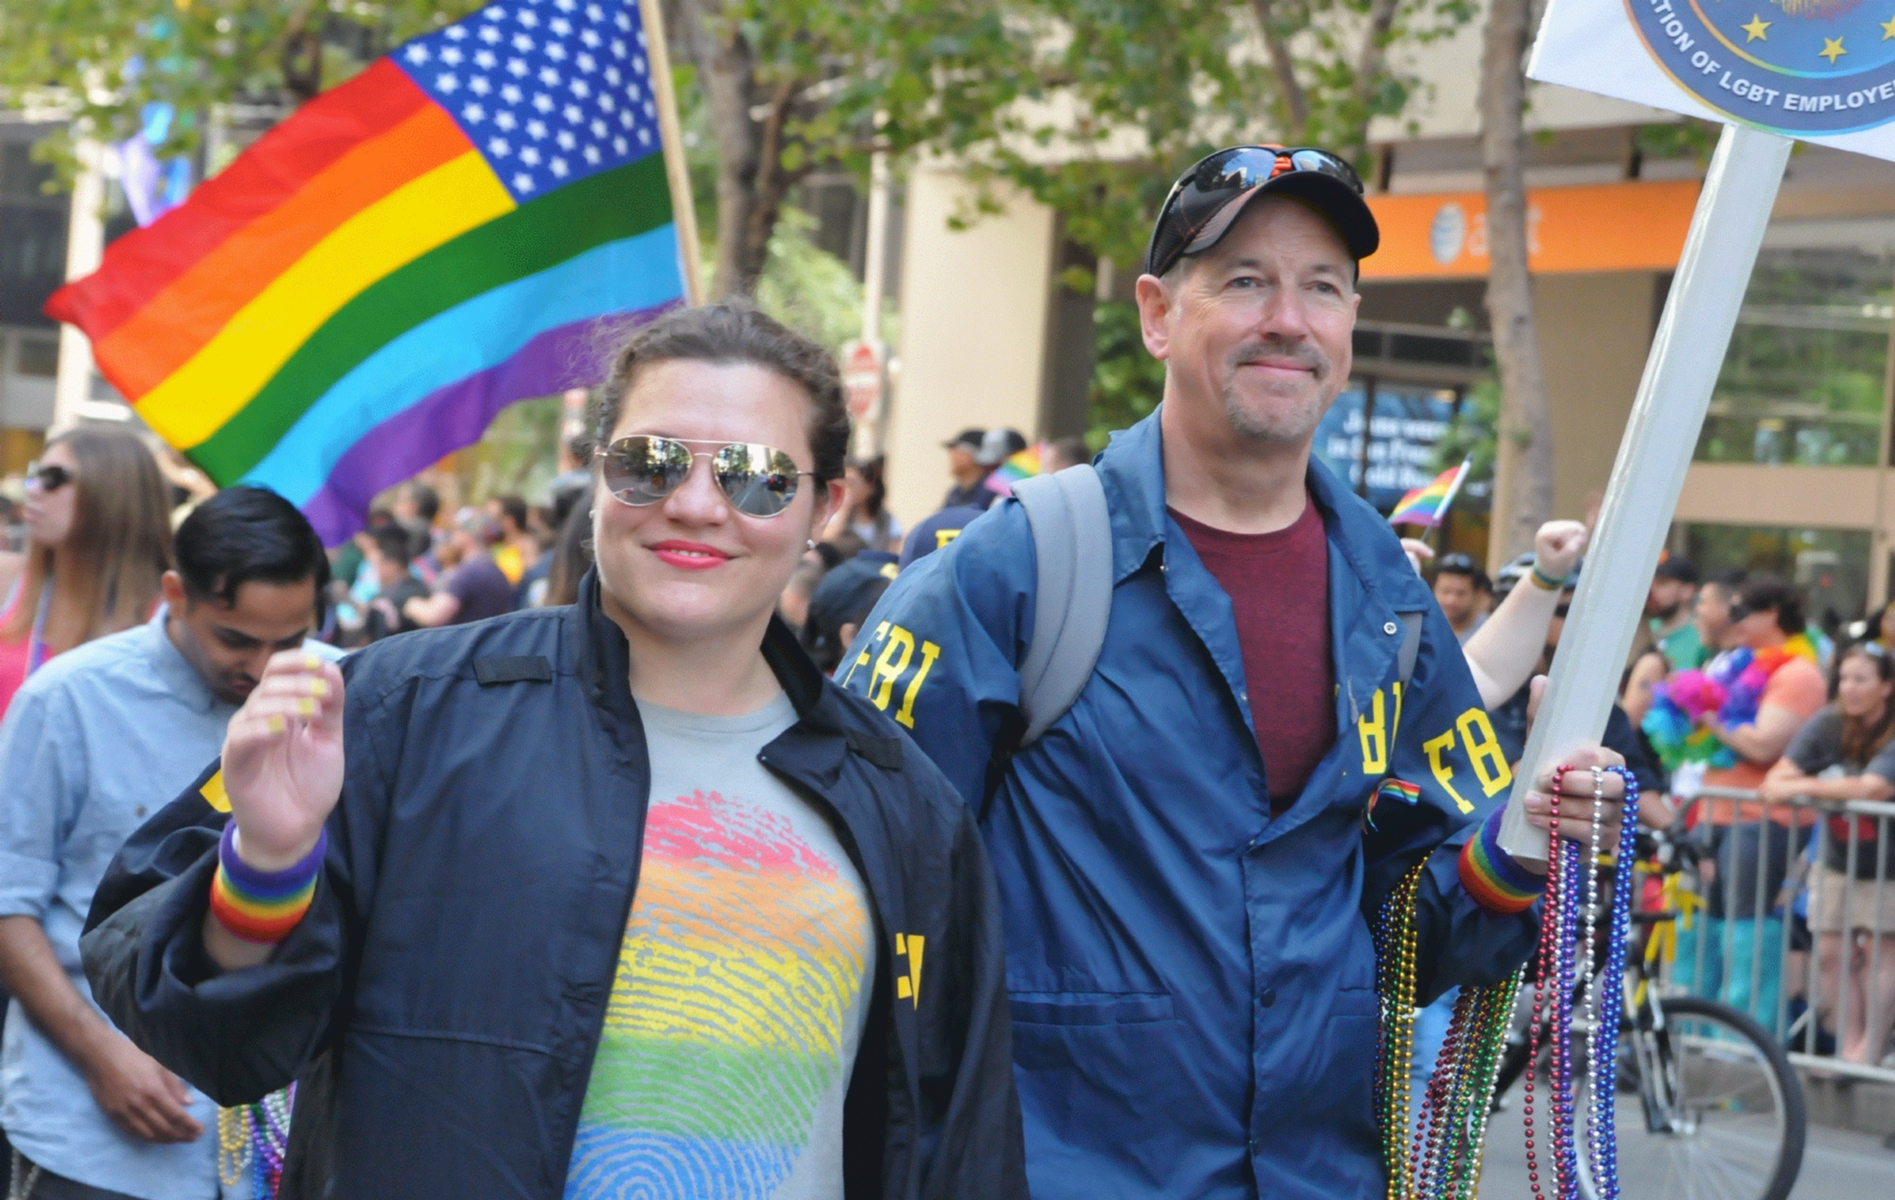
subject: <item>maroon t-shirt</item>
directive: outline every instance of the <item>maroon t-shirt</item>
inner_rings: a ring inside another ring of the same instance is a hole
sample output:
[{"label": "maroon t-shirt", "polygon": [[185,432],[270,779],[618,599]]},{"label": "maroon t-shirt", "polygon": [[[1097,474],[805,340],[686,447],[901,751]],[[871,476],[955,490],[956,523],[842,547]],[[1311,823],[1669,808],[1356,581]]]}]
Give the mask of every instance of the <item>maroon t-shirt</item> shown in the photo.
[{"label": "maroon t-shirt", "polygon": [[1170,510],[1197,554],[1231,599],[1256,736],[1265,766],[1273,811],[1281,812],[1299,795],[1311,773],[1336,740],[1333,669],[1330,653],[1328,618],[1327,543],[1320,512],[1312,500],[1296,522],[1282,530],[1263,534],[1240,534],[1217,529]]}]

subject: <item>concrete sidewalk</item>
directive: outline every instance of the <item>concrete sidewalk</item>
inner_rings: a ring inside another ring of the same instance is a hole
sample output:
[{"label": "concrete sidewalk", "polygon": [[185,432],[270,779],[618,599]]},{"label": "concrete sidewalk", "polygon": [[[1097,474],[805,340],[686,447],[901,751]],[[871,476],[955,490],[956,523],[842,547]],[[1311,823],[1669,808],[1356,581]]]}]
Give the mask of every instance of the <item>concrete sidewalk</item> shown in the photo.
[{"label": "concrete sidewalk", "polygon": [[[1807,1132],[1803,1162],[1791,1200],[1879,1200],[1895,1193],[1895,1150],[1886,1149],[1879,1135],[1824,1126],[1812,1120]],[[1646,1133],[1637,1097],[1622,1097],[1618,1111],[1621,1153],[1621,1194],[1628,1200],[1663,1200],[1690,1195],[1670,1175],[1675,1158],[1672,1147]],[[1525,1162],[1519,1085],[1507,1095],[1505,1109],[1492,1117],[1488,1130],[1479,1195],[1483,1200],[1529,1200],[1532,1195]],[[1730,1161],[1752,1164],[1760,1176],[1773,1159],[1772,1126],[1751,1131],[1727,1126],[1720,1130],[1722,1154]],[[1742,1195],[1742,1191],[1702,1190],[1697,1195]],[[1540,1181],[1550,1195],[1549,1178],[1543,1168]]]}]

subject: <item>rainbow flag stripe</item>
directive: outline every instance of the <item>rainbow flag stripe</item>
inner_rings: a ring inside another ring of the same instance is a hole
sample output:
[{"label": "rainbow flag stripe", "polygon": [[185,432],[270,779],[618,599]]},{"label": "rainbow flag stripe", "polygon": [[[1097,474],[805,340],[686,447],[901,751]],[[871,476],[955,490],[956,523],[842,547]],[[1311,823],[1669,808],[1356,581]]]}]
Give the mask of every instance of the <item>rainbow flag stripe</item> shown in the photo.
[{"label": "rainbow flag stripe", "polygon": [[594,380],[599,365],[590,347],[600,320],[648,318],[685,294],[637,0],[508,0],[406,44],[279,124],[176,210],[108,246],[101,270],[56,292],[46,311],[88,333],[100,368],[151,427],[219,482],[268,485],[301,506],[332,545],[360,526],[372,496],[478,437],[501,406]]},{"label": "rainbow flag stripe", "polygon": [[985,482],[986,487],[1004,498],[1011,495],[1013,485],[1025,479],[1035,477],[1043,472],[1042,446],[1032,446],[1011,456],[991,472]]},{"label": "rainbow flag stripe", "polygon": [[576,1136],[564,1194],[567,1200],[658,1195],[683,1200],[772,1195],[794,1173],[826,1099],[839,1101],[848,1029],[861,1004],[871,958],[872,920],[858,889],[825,855],[798,835],[785,815],[698,790],[649,807],[637,891]]},{"label": "rainbow flag stripe", "polygon": [[1370,797],[1365,810],[1364,820],[1367,827],[1374,828],[1374,813],[1377,801],[1385,797],[1409,806],[1414,806],[1419,802],[1421,791],[1420,787],[1413,783],[1391,777],[1382,781],[1375,791]]},{"label": "rainbow flag stripe", "polygon": [[1471,460],[1465,460],[1458,466],[1444,471],[1427,485],[1409,491],[1395,507],[1388,518],[1389,524],[1416,524],[1434,528],[1441,523],[1471,464]]}]

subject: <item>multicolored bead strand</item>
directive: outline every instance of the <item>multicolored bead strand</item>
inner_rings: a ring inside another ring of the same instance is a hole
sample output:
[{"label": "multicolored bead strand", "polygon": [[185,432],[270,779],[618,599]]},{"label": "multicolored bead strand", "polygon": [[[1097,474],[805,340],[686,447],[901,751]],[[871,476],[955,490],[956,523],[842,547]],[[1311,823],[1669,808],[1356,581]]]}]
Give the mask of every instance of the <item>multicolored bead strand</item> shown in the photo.
[{"label": "multicolored bead strand", "polygon": [[[1593,768],[1593,814],[1587,851],[1559,838],[1559,802],[1565,767],[1552,773],[1548,886],[1542,924],[1526,1080],[1525,1125],[1529,1180],[1536,1198],[1542,1195],[1534,1123],[1533,1083],[1542,1027],[1551,1050],[1548,1096],[1541,1114],[1539,1141],[1545,1144],[1550,1123],[1552,1140],[1546,1146],[1554,1193],[1562,1200],[1578,1197],[1579,1153],[1573,1085],[1572,1009],[1579,979],[1577,959],[1581,945],[1585,950],[1587,983],[1581,1018],[1589,1031],[1589,1093],[1584,1125],[1587,1161],[1598,1200],[1618,1200],[1615,1111],[1618,1031],[1623,1005],[1623,974],[1630,923],[1631,866],[1636,853],[1637,780],[1621,767]],[[1602,965],[1596,978],[1592,978],[1596,921],[1601,901],[1598,880],[1606,774],[1620,775],[1624,789],[1611,910]]]},{"label": "multicolored bead strand", "polygon": [[1553,1031],[1554,1073],[1551,1088],[1556,1104],[1555,1147],[1560,1165],[1558,1180],[1561,1200],[1578,1200],[1578,1162],[1575,1148],[1576,1110],[1572,1032],[1573,1011],[1578,988],[1577,959],[1582,872],[1587,869],[1579,846],[1571,842],[1559,843],[1564,887],[1568,889],[1559,906],[1560,926],[1558,938],[1558,1002],[1554,1009],[1555,1027]]},{"label": "multicolored bead strand", "polygon": [[1413,1125],[1410,1121],[1409,1078],[1413,1057],[1417,963],[1414,905],[1423,867],[1417,866],[1391,892],[1376,922],[1377,984],[1382,1010],[1375,1100],[1390,1200],[1419,1200],[1436,1197],[1471,1200],[1479,1177],[1483,1139],[1520,975],[1486,987],[1463,987]]},{"label": "multicolored bead strand", "polygon": [[[1579,1023],[1587,1032],[1588,1072],[1596,1084],[1599,1008],[1597,987],[1593,986],[1599,905],[1599,870],[1602,824],[1600,816],[1605,796],[1604,782],[1606,774],[1603,767],[1591,766],[1593,807],[1584,866],[1585,894],[1580,931],[1575,943],[1575,952],[1584,955],[1584,969],[1576,978],[1585,980]],[[1586,1152],[1588,1169],[1596,1178],[1598,1163],[1597,1148],[1592,1139],[1591,1114],[1595,1108],[1596,1086],[1588,1102]]]},{"label": "multicolored bead strand", "polygon": [[218,1172],[220,1181],[227,1190],[248,1180],[254,1200],[273,1200],[280,1188],[286,1155],[295,1087],[293,1082],[287,1089],[270,1094],[257,1103],[218,1110]]},{"label": "multicolored bead strand", "polygon": [[[1538,1200],[1545,1196],[1540,1179],[1535,1128],[1535,1083],[1542,1032],[1549,1025],[1548,984],[1551,979],[1555,996],[1552,1007],[1558,1008],[1558,952],[1563,855],[1559,854],[1559,807],[1563,777],[1567,769],[1563,765],[1552,772],[1550,792],[1548,875],[1535,966],[1533,1001],[1529,1024],[1523,1107],[1526,1158],[1531,1194]],[[1559,1162],[1556,1150],[1548,1156],[1549,1181],[1557,1193]],[[1554,1130],[1553,1146],[1557,1146],[1557,1120],[1542,1120],[1539,1126],[1541,1138],[1549,1127]],[[1550,1074],[1544,1104],[1556,1110],[1557,1104]],[[1556,1072],[1558,1054],[1555,1040],[1553,1067]]]},{"label": "multicolored bead strand", "polygon": [[[1560,835],[1560,794],[1568,767],[1553,772],[1545,904],[1536,952],[1524,1108],[1528,1177],[1535,1200],[1578,1200],[1579,1170],[1572,1034],[1583,944],[1585,975],[1593,974],[1598,916],[1607,898],[1613,901],[1598,980],[1586,990],[1583,1015],[1590,1034],[1592,1088],[1584,1123],[1587,1159],[1600,1200],[1618,1200],[1613,1102],[1635,839],[1637,782],[1619,767],[1595,769],[1590,853]],[[1416,1114],[1409,1111],[1419,952],[1414,909],[1423,867],[1416,866],[1392,889],[1376,921],[1377,987],[1381,1003],[1375,1109],[1381,1128],[1388,1200],[1475,1200],[1492,1100],[1516,999],[1528,968],[1494,986],[1463,988]],[[1602,896],[1597,877],[1607,774],[1619,774],[1625,783],[1623,826],[1611,897]],[[1536,1111],[1536,1072],[1542,1043],[1552,1052]],[[1539,1178],[1542,1158],[1549,1178]]]},{"label": "multicolored bead strand", "polygon": [[1397,883],[1384,903],[1375,931],[1377,989],[1380,1007],[1377,1066],[1375,1081],[1375,1109],[1381,1129],[1389,1200],[1408,1200],[1415,1195],[1410,1155],[1406,1154],[1409,1125],[1409,1079],[1412,1062],[1415,1017],[1416,951],[1414,904],[1423,867],[1418,864]]},{"label": "multicolored bead strand", "polygon": [[1633,865],[1636,851],[1639,786],[1635,775],[1621,767],[1607,769],[1621,777],[1623,788],[1620,840],[1613,866],[1612,910],[1607,935],[1604,966],[1597,980],[1598,1006],[1603,1023],[1594,1023],[1591,1047],[1591,1094],[1586,1127],[1594,1191],[1599,1200],[1616,1200],[1619,1195],[1615,1110],[1619,1028],[1623,1005],[1623,978],[1631,922]]}]

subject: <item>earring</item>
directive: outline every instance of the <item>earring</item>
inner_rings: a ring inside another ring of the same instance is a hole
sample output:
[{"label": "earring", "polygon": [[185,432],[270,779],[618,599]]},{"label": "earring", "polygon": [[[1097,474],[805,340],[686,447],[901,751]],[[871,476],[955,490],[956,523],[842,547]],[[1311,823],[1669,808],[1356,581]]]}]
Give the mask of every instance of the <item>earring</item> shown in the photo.
[{"label": "earring", "polygon": [[816,541],[812,538],[806,540],[806,548],[813,551],[816,547]]}]

